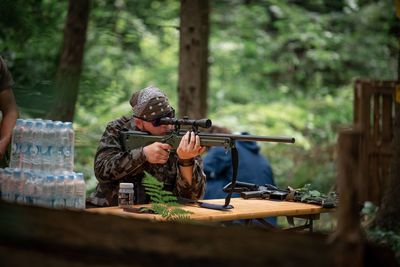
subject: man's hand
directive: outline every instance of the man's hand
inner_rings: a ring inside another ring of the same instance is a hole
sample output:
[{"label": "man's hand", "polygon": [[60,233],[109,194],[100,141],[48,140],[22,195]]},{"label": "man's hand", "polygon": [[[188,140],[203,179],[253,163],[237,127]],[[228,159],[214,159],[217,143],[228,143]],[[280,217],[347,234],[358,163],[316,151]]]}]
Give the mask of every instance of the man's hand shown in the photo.
[{"label": "man's hand", "polygon": [[168,161],[169,155],[169,151],[172,147],[168,144],[164,143],[156,142],[142,148],[148,162],[154,164],[164,164]]},{"label": "man's hand", "polygon": [[200,140],[199,136],[194,134],[194,132],[190,132],[188,131],[182,138],[180,143],[177,149],[177,154],[180,159],[190,159],[195,157],[201,154],[205,151],[206,148],[200,146]]}]

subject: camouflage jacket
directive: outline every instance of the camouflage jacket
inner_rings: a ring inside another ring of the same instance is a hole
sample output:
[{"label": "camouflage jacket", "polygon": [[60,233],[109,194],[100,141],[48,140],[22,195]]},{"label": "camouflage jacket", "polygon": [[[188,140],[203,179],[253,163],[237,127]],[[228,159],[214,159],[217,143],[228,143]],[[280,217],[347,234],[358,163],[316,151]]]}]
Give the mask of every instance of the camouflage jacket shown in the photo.
[{"label": "camouflage jacket", "polygon": [[142,148],[136,149],[129,151],[123,151],[119,139],[119,134],[121,130],[140,130],[135,127],[132,117],[125,117],[112,121],[108,124],[99,144],[95,157],[94,167],[95,175],[98,181],[96,189],[88,198],[88,202],[98,206],[113,206],[118,205],[118,197],[119,183],[124,182],[134,183],[135,199],[135,203],[143,204],[148,203],[149,199],[145,192],[141,181],[144,176],[144,171],[148,172],[159,180],[164,182],[164,189],[173,192],[176,196],[191,199],[198,199],[203,196],[205,187],[205,175],[202,168],[202,161],[200,156],[195,158],[195,164],[193,168],[193,178],[191,186],[181,176],[178,164],[178,157],[176,153],[171,152],[167,164],[151,164],[147,162]]}]

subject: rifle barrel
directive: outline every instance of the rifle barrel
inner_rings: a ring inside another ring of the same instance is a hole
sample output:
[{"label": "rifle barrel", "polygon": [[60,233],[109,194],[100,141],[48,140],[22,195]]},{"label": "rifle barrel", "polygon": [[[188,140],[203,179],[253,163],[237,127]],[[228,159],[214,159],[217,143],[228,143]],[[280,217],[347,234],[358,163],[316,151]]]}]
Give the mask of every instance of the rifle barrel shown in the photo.
[{"label": "rifle barrel", "polygon": [[208,133],[204,133],[200,132],[199,135],[200,139],[203,137],[217,137],[217,136],[226,138],[230,138],[234,140],[243,141],[256,141],[254,142],[261,141],[273,142],[290,143],[295,143],[295,138],[291,137],[279,136],[263,136],[243,135],[231,134],[227,134],[211,133],[213,134]]}]

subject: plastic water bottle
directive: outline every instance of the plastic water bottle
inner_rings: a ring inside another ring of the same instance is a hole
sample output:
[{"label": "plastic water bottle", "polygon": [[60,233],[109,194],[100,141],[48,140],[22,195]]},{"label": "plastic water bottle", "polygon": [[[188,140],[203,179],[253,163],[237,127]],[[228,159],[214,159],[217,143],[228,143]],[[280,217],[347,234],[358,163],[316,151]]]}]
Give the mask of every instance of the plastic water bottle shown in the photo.
[{"label": "plastic water bottle", "polygon": [[42,122],[38,123],[36,136],[37,140],[36,143],[38,147],[38,156],[37,158],[38,168],[34,170],[36,170],[40,172],[44,172],[45,170],[44,166],[45,162],[44,158],[46,155],[48,147],[48,140],[46,140],[47,136],[46,122],[44,121],[40,121]]},{"label": "plastic water bottle", "polygon": [[86,187],[83,175],[83,173],[76,173],[75,188],[75,208],[80,209],[84,209],[85,207],[86,191]]},{"label": "plastic water bottle", "polygon": [[21,119],[17,119],[16,124],[13,130],[11,146],[10,167],[13,168],[21,168],[22,166],[22,160],[21,147],[23,139],[23,137],[24,125],[25,121]]},{"label": "plastic water bottle", "polygon": [[25,204],[32,205],[34,204],[33,199],[34,199],[35,187],[33,176],[30,170],[24,170],[23,169],[22,174],[25,178],[24,191],[24,201],[23,201]]},{"label": "plastic water bottle", "polygon": [[41,154],[42,152],[42,170],[44,173],[48,173],[52,170],[54,166],[53,161],[53,152],[52,154],[53,149],[52,147],[55,133],[54,132],[54,125],[52,121],[47,121],[46,124],[44,132],[43,130],[42,143],[42,149]]},{"label": "plastic water bottle", "polygon": [[65,185],[64,181],[65,176],[64,175],[60,175],[56,177],[55,182],[55,196],[54,207],[57,208],[63,208],[65,207],[65,203],[64,199],[65,195]]},{"label": "plastic water bottle", "polygon": [[32,165],[32,160],[30,152],[30,149],[32,145],[33,141],[33,125],[34,125],[32,120],[27,120],[25,129],[23,132],[23,141],[21,147],[21,152],[23,155],[22,168],[27,169],[31,169]]},{"label": "plastic water bottle", "polygon": [[75,136],[71,121],[64,123],[64,127],[62,128],[60,136],[61,136],[61,141],[63,149],[63,170],[69,172],[73,172],[74,166],[74,144]]},{"label": "plastic water bottle", "polygon": [[63,164],[64,166],[63,159],[63,149],[64,151],[62,135],[61,136],[63,129],[64,124],[60,121],[55,121],[54,124],[54,135],[52,139],[53,156],[54,164],[54,171],[57,173],[62,173],[63,171]]},{"label": "plastic water bottle", "polygon": [[8,185],[9,192],[8,194],[8,198],[10,202],[15,202],[16,200],[16,195],[18,195],[17,191],[16,193],[17,187],[16,181],[15,177],[18,176],[15,174],[15,170],[20,170],[18,169],[10,169],[11,174],[10,177]]},{"label": "plastic water bottle", "polygon": [[32,158],[32,169],[38,171],[42,170],[42,146],[43,138],[44,126],[44,122],[41,120],[36,120],[34,126],[33,136],[32,141],[33,141],[30,150],[30,154]]},{"label": "plastic water bottle", "polygon": [[21,169],[14,169],[13,172],[12,178],[13,182],[12,183],[14,188],[13,192],[14,194],[13,201],[19,203],[23,203],[24,199],[24,185],[25,183],[24,178],[22,174]]},{"label": "plastic water bottle", "polygon": [[54,175],[47,175],[43,183],[43,196],[44,200],[42,203],[47,207],[54,207],[55,195],[55,187],[56,189],[55,179]]},{"label": "plastic water bottle", "polygon": [[3,180],[3,187],[2,198],[3,200],[11,202],[12,201],[11,198],[13,194],[12,181],[12,169],[10,168],[6,168],[4,169]]},{"label": "plastic water bottle", "polygon": [[44,193],[44,189],[45,177],[41,174],[43,173],[36,172],[32,174],[32,177],[34,185],[33,204],[39,206],[46,206],[47,202]]},{"label": "plastic water bottle", "polygon": [[74,208],[75,206],[75,180],[76,178],[74,173],[69,173],[65,178],[65,192],[64,196],[65,202],[65,207],[70,208]]}]

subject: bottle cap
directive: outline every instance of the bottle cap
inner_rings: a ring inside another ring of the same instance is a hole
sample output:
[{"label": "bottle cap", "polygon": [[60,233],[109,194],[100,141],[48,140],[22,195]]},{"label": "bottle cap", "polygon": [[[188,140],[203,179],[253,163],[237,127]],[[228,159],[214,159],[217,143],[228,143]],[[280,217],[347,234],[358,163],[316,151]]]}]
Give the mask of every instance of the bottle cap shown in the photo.
[{"label": "bottle cap", "polygon": [[134,187],[133,184],[134,183],[120,183],[119,186],[120,188],[125,189],[129,189]]},{"label": "bottle cap", "polygon": [[83,173],[79,172],[80,173],[76,173],[77,180],[84,180],[84,176]]},{"label": "bottle cap", "polygon": [[72,129],[73,127],[72,126],[72,122],[65,122],[64,125],[67,129],[68,128]]}]

